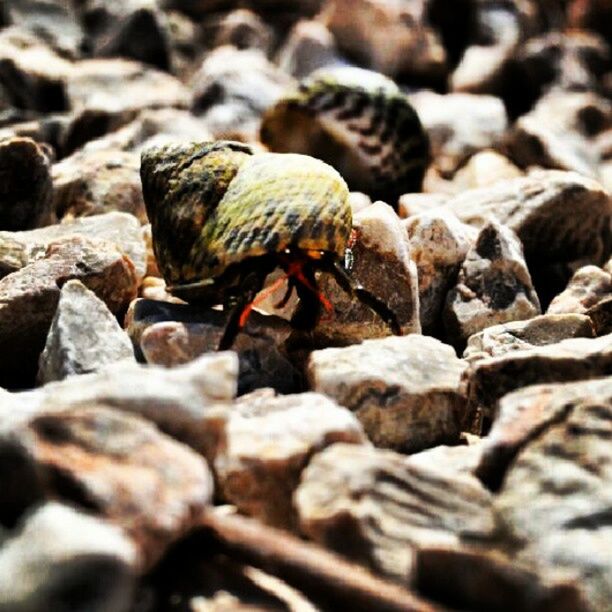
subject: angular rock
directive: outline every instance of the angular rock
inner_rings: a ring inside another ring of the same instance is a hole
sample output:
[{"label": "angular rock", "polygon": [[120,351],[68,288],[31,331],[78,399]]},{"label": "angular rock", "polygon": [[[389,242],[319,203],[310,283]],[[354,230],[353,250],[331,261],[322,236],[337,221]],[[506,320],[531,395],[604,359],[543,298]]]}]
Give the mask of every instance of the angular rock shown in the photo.
[{"label": "angular rock", "polygon": [[595,339],[583,338],[568,339],[551,345],[516,351],[478,361],[465,373],[469,383],[470,401],[475,405],[479,405],[487,415],[493,414],[497,400],[510,392],[530,385],[557,382],[567,382],[592,379],[612,374],[612,335],[606,335]]},{"label": "angular rock", "polygon": [[140,178],[140,156],[135,152],[108,151],[78,152],[54,165],[52,170],[54,194],[54,208],[59,218],[69,218],[94,215],[113,211],[126,212],[134,215],[143,223],[147,221]]},{"label": "angular rock", "polygon": [[291,529],[296,521],[291,499],[302,472],[312,458],[326,447],[337,442],[361,444],[367,440],[357,419],[351,413],[323,395],[310,393],[275,397],[270,389],[242,397],[234,406],[224,430],[224,442],[214,461],[214,468],[222,495],[242,512],[255,517],[270,525]]},{"label": "angular rock", "polygon": [[36,494],[45,499],[60,498],[91,510],[124,528],[137,546],[140,563],[146,567],[158,560],[168,546],[188,529],[212,498],[212,477],[204,459],[190,449],[159,432],[155,426],[141,418],[126,414],[104,405],[84,402],[79,406],[29,415],[5,415],[0,426],[0,454],[7,448],[13,451],[18,444],[20,449],[20,460],[13,475],[3,474],[5,482],[19,482],[20,473],[37,475]]},{"label": "angular rock", "polygon": [[588,310],[586,314],[589,316],[594,326],[596,335],[603,335],[612,333],[612,296],[608,295],[602,299]]},{"label": "angular rock", "polygon": [[409,217],[404,223],[409,237],[411,258],[416,264],[418,272],[420,322],[424,333],[431,333],[438,324],[447,291],[455,281],[457,272],[476,236],[474,228],[463,224],[453,215],[442,211],[438,213],[434,210],[430,213],[426,212]]},{"label": "angular rock", "polygon": [[516,233],[522,242],[527,261],[542,264],[548,262],[571,262],[585,257],[597,261],[604,258],[610,243],[610,221],[612,217],[612,198],[597,182],[572,172],[541,170],[517,179],[501,181],[490,187],[467,191],[452,198],[446,205],[460,220],[471,225],[482,226],[493,216]]},{"label": "angular rock", "polygon": [[467,361],[474,362],[487,357],[496,357],[513,351],[554,344],[567,339],[584,337],[589,338],[594,337],[593,324],[588,316],[580,314],[544,314],[525,321],[515,321],[489,327],[469,337],[463,356]]},{"label": "angular rock", "polygon": [[491,186],[502,180],[517,178],[522,175],[522,171],[507,158],[493,150],[485,150],[474,154],[460,170],[459,169],[453,178],[453,183],[459,192],[469,189]]},{"label": "angular rock", "polygon": [[506,227],[492,220],[481,229],[474,245],[469,251],[461,268],[456,286],[448,293],[444,313],[444,325],[454,344],[461,345],[472,335],[492,325],[511,321],[528,319],[540,314],[540,304],[532,284],[530,275],[523,257],[522,246],[514,233]]},{"label": "angular rock", "polygon": [[304,472],[294,498],[302,532],[319,543],[386,576],[407,585],[413,578],[415,553],[421,547],[444,544],[450,547],[458,546],[462,536],[485,542],[493,538],[496,528],[491,508],[491,496],[474,476],[461,472],[445,473],[423,463],[413,462],[413,458],[361,445],[335,444],[314,457]]},{"label": "angular rock", "polygon": [[584,266],[576,271],[564,291],[555,297],[549,306],[547,312],[551,314],[568,313],[585,313],[605,297],[612,295],[612,275],[596,266]]},{"label": "angular rock", "polygon": [[116,319],[101,300],[78,280],[71,280],[64,284],[61,290],[57,309],[48,334],[45,347],[40,357],[38,379],[42,384],[54,380],[60,380],[71,375],[92,372],[110,363],[125,360],[134,361],[134,352],[128,335],[119,325]]},{"label": "angular rock", "polygon": [[[610,440],[612,436],[612,378],[583,385],[556,386],[548,389],[525,390],[532,398],[517,394],[505,404],[506,411],[515,410],[523,403],[520,428],[529,430],[529,434],[520,436],[527,439],[527,444],[519,449],[504,478],[502,488],[493,503],[509,540],[520,544],[516,556],[524,562],[570,580],[579,588],[589,610],[604,610],[612,599],[612,577],[610,561],[612,546],[612,530],[609,519],[612,503],[612,463],[610,451]],[[534,437],[534,417],[541,422]]]},{"label": "angular rock", "polygon": [[16,612],[35,612],[41,610],[53,610],[57,612],[68,612],[74,609],[75,601],[83,609],[93,612],[126,612],[131,608],[136,566],[136,552],[133,545],[119,528],[61,503],[47,502],[39,507],[25,519],[19,530],[5,542],[0,552],[0,610]]},{"label": "angular rock", "polygon": [[331,6],[329,13],[326,17],[328,27],[336,39],[340,49],[367,67],[392,77],[405,76],[419,77],[427,82],[439,82],[446,73],[446,53],[435,31],[428,21],[426,2],[396,2],[392,0],[336,0]]},{"label": "angular rock", "polygon": [[201,115],[216,138],[247,140],[256,141],[261,117],[264,111],[275,103],[286,90],[294,84],[291,77],[269,62],[263,53],[254,49],[239,50],[230,46],[223,46],[217,48],[207,56],[192,80],[191,85],[193,92],[192,109],[195,114]]},{"label": "angular rock", "polygon": [[70,279],[79,279],[102,299],[113,313],[125,308],[137,293],[137,278],[132,261],[111,243],[77,236],[50,243],[44,256],[0,280],[0,355],[0,380],[2,385],[13,388],[30,383],[37,366],[38,355],[42,349],[59,300],[61,286]]},{"label": "angular rock", "polygon": [[459,93],[442,95],[427,91],[423,91],[410,96],[410,101],[414,106],[429,136],[433,163],[444,177],[449,177],[473,154],[482,149],[495,145],[502,137],[507,127],[508,122],[505,109],[502,101],[492,96],[481,96]]},{"label": "angular rock", "polygon": [[[377,202],[356,214],[353,219],[353,227],[356,233],[356,240],[352,249],[352,262],[350,276],[394,311],[403,333],[420,332],[417,269],[410,257],[410,247],[404,227],[395,212],[383,202]],[[314,332],[316,345],[320,339],[320,343],[329,346],[330,342],[350,345],[365,338],[385,337],[391,333],[387,324],[376,314],[358,300],[345,293],[330,275],[325,274],[320,277],[320,289],[332,304],[333,312],[329,319],[321,318]]]},{"label": "angular rock", "polygon": [[2,179],[0,186],[0,229],[14,231],[29,229],[52,223],[54,219],[52,196],[52,186],[49,157],[43,148],[30,139],[18,137],[0,141],[0,175]]},{"label": "angular rock", "polygon": [[14,272],[44,256],[50,243],[60,240],[81,236],[85,238],[98,239],[112,243],[133,261],[138,280],[144,276],[146,269],[146,248],[139,224],[133,215],[115,212],[85,218],[82,218],[34,230],[19,232],[0,232],[0,275],[4,276],[9,273]]},{"label": "angular rock", "polygon": [[361,344],[343,348],[329,348],[311,353],[307,373],[311,388],[332,398],[355,413],[363,425],[367,435],[375,445],[405,452],[416,452],[438,444],[456,443],[467,419],[466,400],[460,385],[460,380],[467,364],[456,357],[452,348],[430,337],[413,334],[403,337],[393,337],[377,340],[366,340]]}]

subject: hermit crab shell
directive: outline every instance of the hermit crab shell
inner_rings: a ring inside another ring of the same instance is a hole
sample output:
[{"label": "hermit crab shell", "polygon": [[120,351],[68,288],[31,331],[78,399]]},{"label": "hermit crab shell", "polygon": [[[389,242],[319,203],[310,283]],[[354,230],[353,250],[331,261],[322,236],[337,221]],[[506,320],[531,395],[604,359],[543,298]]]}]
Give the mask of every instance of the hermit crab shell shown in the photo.
[{"label": "hermit crab shell", "polygon": [[144,198],[152,227],[153,243],[159,266],[167,282],[172,285],[188,284],[220,277],[229,267],[251,258],[284,252],[288,249],[332,253],[343,258],[352,223],[347,185],[337,171],[322,161],[304,155],[267,153],[254,154],[250,148],[240,143],[218,142],[148,149],[143,153],[141,167]]},{"label": "hermit crab shell", "polygon": [[279,152],[292,152],[312,155],[333,165],[344,177],[352,190],[365,192],[375,199],[382,199],[395,206],[400,195],[409,192],[420,191],[424,174],[429,161],[429,141],[417,115],[407,99],[392,81],[377,73],[358,69],[341,69],[332,71],[318,71],[300,85],[298,91],[288,94],[267,111],[263,118],[260,135],[263,143],[271,150]]}]

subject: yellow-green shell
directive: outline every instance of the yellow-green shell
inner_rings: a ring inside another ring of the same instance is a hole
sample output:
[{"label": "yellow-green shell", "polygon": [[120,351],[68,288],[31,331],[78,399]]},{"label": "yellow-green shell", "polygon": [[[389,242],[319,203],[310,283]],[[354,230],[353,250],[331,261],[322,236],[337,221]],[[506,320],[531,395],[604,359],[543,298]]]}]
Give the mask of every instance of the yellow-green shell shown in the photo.
[{"label": "yellow-green shell", "polygon": [[185,146],[183,158],[176,153],[178,147],[164,147],[144,152],[141,169],[145,202],[152,225],[153,243],[160,268],[167,282],[172,285],[183,284],[218,278],[230,266],[250,258],[284,252],[287,248],[331,252],[343,258],[352,223],[347,186],[338,172],[324,162],[304,155],[268,153],[254,154],[243,144],[227,142]]}]

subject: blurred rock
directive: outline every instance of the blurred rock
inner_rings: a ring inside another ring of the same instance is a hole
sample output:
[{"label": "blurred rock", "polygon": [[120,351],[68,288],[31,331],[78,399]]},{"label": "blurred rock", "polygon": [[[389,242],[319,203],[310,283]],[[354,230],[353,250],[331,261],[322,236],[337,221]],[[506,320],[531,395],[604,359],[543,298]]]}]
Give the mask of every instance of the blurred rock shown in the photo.
[{"label": "blurred rock", "polygon": [[21,473],[37,473],[37,494],[46,499],[60,498],[93,511],[125,529],[137,546],[140,564],[148,567],[161,557],[166,548],[192,525],[212,497],[212,477],[203,458],[188,448],[159,432],[155,426],[141,418],[98,404],[84,402],[79,406],[29,415],[16,414],[4,418],[0,431],[0,454],[7,447],[13,450],[18,443],[21,450],[20,460],[9,480],[18,481]]},{"label": "blurred rock", "polygon": [[392,77],[409,76],[430,83],[440,82],[444,78],[446,71],[446,53],[435,31],[428,22],[426,2],[395,2],[391,0],[335,0],[330,6],[329,12],[325,17],[328,27],[336,39],[340,49],[367,67]]},{"label": "blurred rock", "polygon": [[612,216],[612,199],[599,183],[572,172],[543,170],[530,173],[527,177],[501,181],[490,187],[467,191],[452,198],[446,205],[460,220],[471,225],[482,226],[493,216],[516,233],[522,242],[528,264],[542,265],[549,262],[570,262],[587,257],[596,262],[604,258],[610,247],[610,220]]},{"label": "blurred rock", "polygon": [[18,532],[7,540],[0,551],[0,609],[4,612],[37,612],[41,610],[52,610],[56,612],[70,612],[76,603],[81,609],[93,612],[126,612],[131,609],[136,565],[136,552],[133,545],[118,528],[70,507],[54,502],[47,502],[39,507],[25,519]]},{"label": "blurred rock", "polygon": [[558,382],[568,382],[592,379],[609,375],[612,370],[612,334],[593,339],[587,338],[568,339],[557,343],[524,350],[512,351],[505,354],[480,360],[474,363],[464,376],[468,382],[469,395],[472,406],[479,405],[487,416],[493,414],[497,400],[512,391],[531,385]]},{"label": "blurred rock", "polygon": [[544,314],[525,321],[514,321],[489,327],[469,337],[463,356],[468,362],[474,362],[487,357],[497,357],[513,351],[554,344],[567,339],[584,337],[589,338],[595,337],[593,327],[589,316],[578,314]]},{"label": "blurred rock", "polygon": [[280,68],[299,79],[306,77],[316,70],[337,63],[339,60],[334,37],[325,25],[317,21],[299,21],[289,34],[284,44],[277,54],[277,60]]},{"label": "blurred rock", "polygon": [[456,345],[462,346],[470,336],[492,325],[511,321],[529,319],[540,314],[540,304],[532,284],[530,275],[524,260],[521,242],[511,230],[495,221],[491,221],[480,230],[473,247],[469,250],[460,270],[456,286],[448,293],[444,311],[444,324],[449,336]]},{"label": "blurred rock", "polygon": [[450,87],[452,91],[462,93],[500,95],[505,94],[507,71],[507,65],[513,56],[515,49],[513,45],[498,44],[500,45],[472,45],[465,49],[459,63],[450,77]]},{"label": "blurred rock", "polygon": [[506,157],[495,151],[491,150],[483,150],[470,157],[466,164],[457,171],[453,178],[453,184],[459,192],[469,189],[473,189],[490,186],[502,180],[517,178],[522,175],[521,170]]},{"label": "blurred rock", "polygon": [[13,231],[29,229],[52,223],[55,219],[52,200],[52,184],[50,172],[50,160],[45,150],[29,138],[12,138],[0,141],[0,175],[2,179],[0,186],[0,229]]},{"label": "blurred rock", "polygon": [[92,372],[110,363],[125,360],[134,361],[134,352],[128,335],[119,325],[116,319],[101,300],[78,280],[71,280],[64,284],[61,290],[57,309],[48,334],[45,347],[40,357],[38,379],[42,384],[54,380],[60,380],[70,375]]},{"label": "blurred rock", "polygon": [[554,298],[546,312],[553,314],[564,313],[584,313],[601,300],[607,296],[612,296],[612,275],[596,266],[585,266],[578,269],[570,280],[565,290]]},{"label": "blurred rock", "polygon": [[363,425],[367,435],[375,445],[404,452],[416,452],[438,444],[456,443],[467,419],[466,400],[459,382],[467,364],[456,357],[452,348],[430,337],[412,334],[404,337],[395,336],[377,340],[367,340],[360,344],[343,348],[329,348],[311,353],[307,370],[309,382],[313,390],[327,395],[354,412]]},{"label": "blurred rock", "polygon": [[398,202],[398,213],[400,217],[405,218],[423,213],[428,213],[444,205],[450,199],[449,195],[442,193],[408,193],[401,196]]},{"label": "blurred rock", "polygon": [[[404,333],[420,332],[417,269],[410,257],[410,248],[405,229],[394,211],[382,202],[377,202],[353,216],[353,225],[357,238],[352,250],[352,265],[349,273],[352,278],[380,300],[395,314]],[[316,345],[318,339],[327,339],[335,343],[350,344],[368,338],[386,336],[391,333],[387,324],[368,307],[342,290],[330,275],[325,274],[320,277],[320,289],[332,304],[334,311],[331,318],[322,317],[314,332]]]},{"label": "blurred rock", "polygon": [[21,232],[0,232],[0,275],[4,276],[34,262],[44,256],[50,243],[60,240],[81,236],[85,238],[98,239],[112,243],[133,262],[138,281],[142,278],[146,270],[146,247],[138,222],[134,216],[126,213],[112,212],[111,213],[76,219],[38,229]]},{"label": "blurred rock", "polygon": [[143,199],[140,177],[140,158],[137,153],[114,151],[78,152],[54,165],[52,170],[54,193],[54,207],[59,218],[70,218],[100,214],[113,211],[126,212],[134,215],[143,223],[147,221],[147,217]]},{"label": "blurred rock", "polygon": [[224,443],[214,461],[215,471],[223,497],[237,506],[241,512],[255,517],[270,525],[290,529],[296,526],[292,496],[298,485],[301,473],[313,456],[328,446],[337,442],[360,444],[367,442],[359,421],[351,413],[323,395],[310,393],[274,397],[272,391],[261,391],[241,398],[233,406],[224,432]]},{"label": "blurred rock", "polygon": [[416,263],[418,274],[420,323],[424,333],[430,333],[437,327],[447,292],[454,282],[459,269],[478,233],[472,227],[462,224],[455,216],[444,211],[434,212],[426,212],[409,217],[405,222],[410,245],[410,257]]},{"label": "blurred rock", "polygon": [[207,22],[205,30],[209,28],[214,31],[205,33],[213,39],[212,46],[217,47],[225,45],[230,45],[240,49],[257,49],[268,55],[274,41],[274,32],[270,26],[262,20],[260,16],[250,10],[239,8]]},{"label": "blurred rock", "polygon": [[0,280],[0,353],[3,357],[0,361],[0,384],[14,388],[31,383],[37,367],[38,355],[42,349],[59,300],[61,286],[70,279],[78,279],[102,299],[113,313],[123,310],[137,293],[137,279],[133,263],[110,242],[76,236],[50,243],[44,256]]},{"label": "blurred rock", "polygon": [[264,111],[275,103],[280,97],[293,83],[291,77],[267,60],[264,54],[254,49],[240,50],[230,46],[223,46],[217,48],[208,55],[191,81],[191,87],[193,92],[192,109],[197,115],[201,115],[215,137],[220,138],[257,141],[260,118]]},{"label": "blurred rock", "polygon": [[573,27],[591,29],[599,32],[608,41],[612,39],[612,7],[607,0],[570,0],[568,10],[569,24]]},{"label": "blurred rock", "polygon": [[502,101],[491,96],[481,96],[459,93],[442,95],[427,91],[422,91],[410,96],[410,100],[413,104],[429,136],[433,163],[444,177],[452,176],[468,157],[482,149],[495,145],[502,137],[507,127],[507,117]]},{"label": "blurred rock", "polygon": [[436,469],[435,463],[429,465],[401,455],[360,445],[335,444],[314,457],[305,471],[294,498],[301,529],[307,536],[341,554],[403,584],[409,584],[413,578],[415,553],[421,547],[444,544],[450,547],[458,546],[461,537],[473,538],[482,542],[492,539],[496,528],[491,509],[491,496],[474,476],[459,471],[446,473]]}]

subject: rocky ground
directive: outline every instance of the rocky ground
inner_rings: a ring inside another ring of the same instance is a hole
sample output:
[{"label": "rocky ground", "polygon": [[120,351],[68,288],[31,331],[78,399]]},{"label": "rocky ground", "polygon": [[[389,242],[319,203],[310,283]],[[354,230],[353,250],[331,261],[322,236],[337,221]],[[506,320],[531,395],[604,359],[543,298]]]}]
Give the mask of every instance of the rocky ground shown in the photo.
[{"label": "rocky ground", "polygon": [[[0,612],[117,612],[263,610],[345,610],[603,611],[612,609],[612,8],[605,0],[0,0],[0,404]],[[330,278],[320,280],[335,309],[307,339],[289,324],[294,302],[280,312],[261,304],[237,339],[234,351],[215,352],[227,316],[218,309],[189,306],[168,294],[155,262],[139,174],[141,150],[152,144],[231,138],[261,146],[258,133],[262,114],[313,70],[350,64],[377,71],[395,80],[410,98],[429,136],[432,157],[420,193],[404,193],[397,202],[372,202],[367,194],[351,193],[356,229],[354,275],[396,311],[405,336],[394,336],[364,307],[347,299]]]}]

